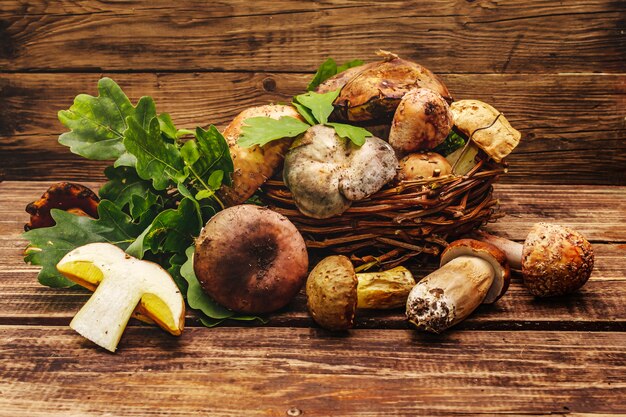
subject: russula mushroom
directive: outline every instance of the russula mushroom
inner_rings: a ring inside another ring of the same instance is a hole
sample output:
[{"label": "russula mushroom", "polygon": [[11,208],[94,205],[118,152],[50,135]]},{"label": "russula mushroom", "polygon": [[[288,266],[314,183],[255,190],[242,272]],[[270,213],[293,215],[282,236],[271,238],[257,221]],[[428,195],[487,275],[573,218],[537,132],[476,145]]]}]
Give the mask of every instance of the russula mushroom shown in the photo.
[{"label": "russula mushroom", "polygon": [[413,153],[406,156],[399,161],[399,168],[396,175],[396,181],[407,181],[434,178],[449,175],[452,171],[452,167],[445,157],[435,152],[423,152],[419,153]]},{"label": "russula mushroom", "polygon": [[308,256],[304,240],[293,224],[285,217],[269,209],[253,205],[240,205],[225,209],[217,214],[208,221],[196,241],[196,250],[194,256],[194,270],[203,290],[220,304],[234,311],[253,314],[267,313],[284,307],[297,293],[305,282],[308,266]]},{"label": "russula mushroom", "polygon": [[512,127],[504,115],[490,105],[478,100],[460,100],[451,104],[450,109],[454,119],[454,124],[458,130],[471,139],[473,143],[481,149],[495,161],[500,162],[518,145],[521,138],[521,133]]},{"label": "russula mushroom", "polygon": [[231,176],[232,186],[222,186],[217,195],[228,207],[243,203],[254,194],[259,187],[270,177],[274,174],[282,162],[285,153],[292,142],[291,137],[272,141],[263,146],[256,145],[248,148],[240,147],[237,143],[241,133],[241,129],[247,119],[254,117],[269,117],[275,119],[279,119],[284,116],[292,117],[302,120],[299,114],[294,107],[286,105],[264,105],[244,110],[229,124],[222,133],[228,144],[233,162],[234,170]]},{"label": "russula mushroom", "polygon": [[367,138],[361,147],[356,146],[349,140],[339,137],[332,128],[317,124],[308,129],[303,136],[296,139],[286,156],[283,171],[284,182],[290,190],[297,208],[306,216],[322,219],[341,214],[350,207],[351,202],[363,199],[379,190],[395,176],[398,161],[393,150],[387,142],[372,136]]},{"label": "russula mushroom", "polygon": [[99,202],[99,198],[91,189],[79,184],[67,182],[60,182],[50,186],[40,199],[27,205],[26,212],[30,214],[30,221],[24,227],[25,231],[38,228],[54,226],[55,222],[50,213],[51,209],[59,209],[81,215],[97,218],[98,214],[97,210]]},{"label": "russula mushroom", "polygon": [[397,108],[394,115],[388,140],[391,145],[398,153],[403,154],[416,151],[432,149],[444,141],[448,135],[453,125],[453,117],[448,104],[441,95],[429,89],[419,88],[410,91],[404,95]]},{"label": "russula mushroom", "polygon": [[405,267],[397,267],[388,271],[369,273],[356,273],[352,264],[348,258],[342,255],[334,255],[325,258],[317,264],[309,274],[306,285],[307,301],[309,312],[318,325],[329,330],[346,330],[352,327],[355,314],[357,308],[376,309],[390,309],[400,307],[406,303],[407,295],[415,283],[412,275]]},{"label": "russula mushroom", "polygon": [[554,224],[540,222],[533,225],[523,244],[512,241],[483,232],[475,232],[477,237],[498,247],[505,253],[513,269],[521,270],[525,287],[534,295],[541,297],[564,295],[572,292],[583,286],[589,278],[592,272],[594,264],[594,253],[591,245],[580,233],[569,228]]},{"label": "russula mushroom", "polygon": [[183,298],[178,288],[169,274],[157,264],[131,257],[118,247],[107,243],[92,243],[77,248],[65,255],[57,265],[59,272],[69,279],[84,286],[90,285],[96,287],[94,293],[71,321],[70,327],[86,338],[111,352],[115,351],[124,330],[134,310],[139,307],[142,313],[147,316],[160,327],[173,335],[180,335],[184,329],[185,306]]},{"label": "russula mushroom", "polygon": [[419,329],[439,333],[460,322],[468,316],[481,304],[493,303],[503,296],[508,288],[510,277],[510,270],[503,252],[494,246],[487,243],[469,239],[461,239],[450,244],[442,254],[440,268],[427,276],[414,286],[407,299],[406,310],[407,319]]}]

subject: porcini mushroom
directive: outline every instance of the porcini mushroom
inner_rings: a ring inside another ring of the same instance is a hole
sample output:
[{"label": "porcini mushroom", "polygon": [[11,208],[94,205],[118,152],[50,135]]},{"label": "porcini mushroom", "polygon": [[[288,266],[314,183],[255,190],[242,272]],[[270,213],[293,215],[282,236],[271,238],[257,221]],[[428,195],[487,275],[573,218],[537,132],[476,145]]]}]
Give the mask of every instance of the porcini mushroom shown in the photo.
[{"label": "porcini mushroom", "polygon": [[493,303],[503,296],[508,288],[510,277],[510,270],[504,254],[494,246],[487,243],[469,239],[461,239],[450,244],[442,254],[440,268],[427,276],[414,286],[407,299],[406,312],[407,319],[419,329],[439,333],[460,322],[470,315],[479,305]]},{"label": "porcini mushroom", "polygon": [[458,130],[471,139],[473,143],[481,149],[495,161],[500,162],[518,145],[521,138],[521,133],[512,127],[503,114],[490,105],[478,100],[459,100],[451,104],[450,109],[454,119],[454,124]]},{"label": "porcini mushroom", "polygon": [[349,140],[339,137],[332,128],[317,124],[308,129],[303,136],[295,140],[285,159],[283,172],[284,182],[291,191],[295,204],[302,213],[310,217],[322,219],[341,214],[350,207],[352,201],[360,200],[376,192],[394,177],[398,163],[395,153],[389,144],[378,138],[372,136],[365,139],[365,143],[359,148]]},{"label": "porcini mushroom", "polygon": [[399,267],[386,271],[370,273],[356,273],[352,264],[348,258],[342,255],[334,255],[325,258],[317,264],[309,274],[306,285],[307,303],[309,311],[314,320],[322,327],[331,330],[346,330],[352,327],[357,308],[378,309],[387,309],[398,308],[405,304],[408,293],[415,284],[412,274],[405,267]]},{"label": "porcini mushroom", "polygon": [[541,222],[533,225],[523,244],[512,241],[483,232],[475,232],[477,237],[498,247],[505,253],[513,269],[521,270],[525,287],[534,295],[541,297],[564,295],[572,292],[583,286],[589,278],[592,272],[594,264],[594,256],[591,244],[578,232],[563,226]]},{"label": "porcini mushroom", "polygon": [[54,226],[55,222],[50,213],[51,209],[59,209],[81,215],[97,218],[98,216],[97,208],[99,203],[99,198],[91,189],[79,184],[67,182],[61,182],[51,185],[40,199],[27,205],[26,212],[30,214],[30,221],[24,227],[25,231],[38,228]]},{"label": "porcini mushroom", "polygon": [[284,307],[297,293],[305,282],[308,266],[308,257],[304,240],[293,224],[285,217],[269,209],[253,205],[240,205],[225,209],[210,219],[197,238],[194,259],[194,270],[203,290],[220,304],[234,311],[253,314],[267,313]]},{"label": "porcini mushroom", "polygon": [[71,321],[70,327],[86,338],[111,352],[115,351],[124,330],[134,310],[140,305],[142,312],[162,328],[173,335],[180,335],[184,327],[185,305],[181,293],[169,274],[157,264],[131,257],[118,247],[107,243],[92,243],[77,248],[65,255],[57,265],[58,271],[71,280],[84,286],[86,282],[97,287],[91,297]]},{"label": "porcini mushroom", "polygon": [[406,156],[400,160],[398,170],[396,176],[396,181],[407,181],[434,178],[451,174],[452,168],[446,158],[439,154],[434,152],[423,152],[419,153],[413,153]]},{"label": "porcini mushroom", "polygon": [[448,104],[441,95],[429,89],[419,88],[410,91],[404,95],[397,108],[394,115],[389,136],[389,143],[398,153],[403,154],[416,151],[432,149],[444,141],[448,135],[453,124],[453,117]]},{"label": "porcini mushroom", "polygon": [[228,206],[232,206],[244,203],[268,178],[272,176],[281,164],[285,153],[292,142],[292,138],[285,138],[269,142],[263,146],[256,145],[248,148],[240,147],[237,142],[240,136],[242,127],[247,119],[254,117],[269,117],[275,119],[279,119],[284,116],[293,117],[301,120],[301,117],[294,107],[286,105],[263,105],[244,110],[229,124],[223,132],[224,137],[228,144],[233,162],[234,170],[231,176],[232,186],[223,186],[217,193],[219,198]]}]

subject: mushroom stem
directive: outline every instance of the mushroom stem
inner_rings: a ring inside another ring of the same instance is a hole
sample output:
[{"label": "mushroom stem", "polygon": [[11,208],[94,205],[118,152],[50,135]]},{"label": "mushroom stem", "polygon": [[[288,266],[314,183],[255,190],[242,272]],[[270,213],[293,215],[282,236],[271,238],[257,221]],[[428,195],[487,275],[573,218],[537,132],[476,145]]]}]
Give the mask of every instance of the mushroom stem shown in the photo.
[{"label": "mushroom stem", "polygon": [[511,268],[517,270],[521,270],[522,268],[521,264],[522,258],[523,244],[512,241],[508,239],[493,235],[483,231],[476,231],[472,234],[479,240],[492,244],[505,253],[508,262]]},{"label": "mushroom stem", "polygon": [[461,256],[452,260],[420,281],[412,290],[408,297],[406,314],[409,321],[419,329],[439,333],[463,320],[473,312],[484,300],[494,280],[495,272],[490,263],[486,260],[476,256]]},{"label": "mushroom stem", "polygon": [[358,273],[356,275],[358,281],[357,294],[358,301],[357,308],[370,309],[390,309],[402,307],[406,302],[409,293],[415,284],[415,281],[410,271],[400,266],[389,270],[380,272]]}]

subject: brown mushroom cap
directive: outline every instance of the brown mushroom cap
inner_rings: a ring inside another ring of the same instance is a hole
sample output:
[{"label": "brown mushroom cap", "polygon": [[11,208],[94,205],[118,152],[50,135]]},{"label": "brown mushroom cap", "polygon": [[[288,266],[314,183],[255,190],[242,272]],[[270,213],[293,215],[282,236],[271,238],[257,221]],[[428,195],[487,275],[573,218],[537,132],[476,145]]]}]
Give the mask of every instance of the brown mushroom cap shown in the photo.
[{"label": "brown mushroom cap", "polygon": [[81,215],[89,216],[94,218],[98,218],[98,212],[99,198],[91,189],[79,184],[67,182],[61,182],[51,185],[40,199],[27,205],[26,212],[30,214],[30,221],[24,227],[26,231],[33,229],[54,226],[55,222],[50,213],[51,209],[59,209]]},{"label": "brown mushroom cap", "polygon": [[399,165],[400,167],[396,175],[396,181],[402,181],[417,180],[448,175],[452,173],[452,167],[445,157],[435,152],[422,152],[420,153],[413,153],[406,156],[400,160]]},{"label": "brown mushroom cap", "polygon": [[532,228],[525,241],[522,253],[522,271],[524,284],[533,295],[541,297],[563,295],[574,291],[583,286],[590,276],[594,265],[594,256],[591,244],[578,232],[562,226],[546,223],[537,223]]},{"label": "brown mushroom cap", "polygon": [[331,330],[346,330],[352,327],[357,306],[357,293],[358,281],[352,264],[348,258],[342,255],[328,256],[317,264],[310,273],[306,283],[307,303],[309,311],[314,320],[322,327]]},{"label": "brown mushroom cap", "polygon": [[274,311],[286,305],[297,293],[303,285],[308,269],[308,257],[304,240],[293,224],[285,217],[269,209],[251,205],[241,205],[225,209],[209,220],[196,241],[196,251],[194,257],[194,271],[204,291],[218,302],[228,308],[239,312],[256,314]]},{"label": "brown mushroom cap", "polygon": [[444,251],[441,256],[440,263],[441,267],[452,260],[461,256],[474,256],[479,257],[489,262],[495,272],[493,282],[486,295],[482,303],[487,304],[493,303],[502,297],[506,292],[509,286],[510,280],[510,268],[507,262],[505,254],[499,249],[491,244],[471,239],[461,239],[451,243]]}]

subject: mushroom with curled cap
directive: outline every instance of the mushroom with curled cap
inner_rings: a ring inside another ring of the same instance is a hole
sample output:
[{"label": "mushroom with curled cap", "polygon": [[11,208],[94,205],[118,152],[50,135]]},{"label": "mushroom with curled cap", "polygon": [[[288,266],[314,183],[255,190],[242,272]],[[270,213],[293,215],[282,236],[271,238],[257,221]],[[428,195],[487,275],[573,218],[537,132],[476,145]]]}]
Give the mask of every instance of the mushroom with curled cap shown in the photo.
[{"label": "mushroom with curled cap", "polygon": [[25,231],[38,228],[54,226],[55,222],[50,213],[51,209],[61,209],[79,215],[88,216],[94,218],[98,218],[98,213],[97,209],[100,201],[97,195],[90,189],[80,184],[65,182],[61,182],[51,185],[40,199],[28,204],[25,211],[30,214],[30,221],[24,227]]},{"label": "mushroom with curled cap", "polygon": [[450,105],[450,110],[453,116],[456,128],[487,154],[491,158],[496,162],[501,162],[518,145],[521,138],[521,133],[512,127],[503,114],[490,105],[481,101],[480,100],[462,100],[456,101]]},{"label": "mushroom with curled cap", "polygon": [[460,322],[470,315],[481,304],[491,304],[503,296],[508,288],[510,280],[510,270],[504,254],[493,245],[470,239],[462,239],[451,243],[442,254],[439,269],[428,275],[412,288],[407,300],[406,309],[407,319],[419,329],[439,333]]},{"label": "mushroom with curled cap", "polygon": [[306,278],[308,267],[308,256],[304,240],[296,228],[286,217],[267,208],[247,204],[231,207],[221,211],[208,221],[196,241],[196,249],[193,260],[194,271],[203,290],[220,304],[234,311],[253,314],[261,314],[277,310],[288,304],[301,288]]},{"label": "mushroom with curled cap", "polygon": [[408,293],[415,284],[412,274],[404,266],[381,272],[357,273],[349,259],[342,255],[334,255],[325,258],[317,264],[308,276],[306,287],[308,309],[312,317],[321,327],[335,331],[346,330],[352,327],[357,308],[368,309],[391,309],[400,307],[405,304]]},{"label": "mushroom with curled cap", "polygon": [[578,232],[566,227],[554,224],[539,222],[532,227],[523,244],[489,234],[481,231],[475,232],[476,237],[500,248],[506,255],[512,268],[517,270],[521,270],[525,287],[534,295],[541,297],[565,295],[578,289],[586,283],[592,272],[594,264],[594,254],[591,244]]},{"label": "mushroom with curled cap", "polygon": [[395,176],[398,162],[394,152],[390,145],[381,139],[371,136],[366,138],[364,143],[360,148],[348,140],[338,136],[333,128],[320,125],[315,125],[308,129],[303,136],[296,139],[285,157],[283,172],[284,182],[291,192],[296,206],[306,216],[322,219],[341,214],[350,207],[351,203],[365,198],[379,190]]}]

